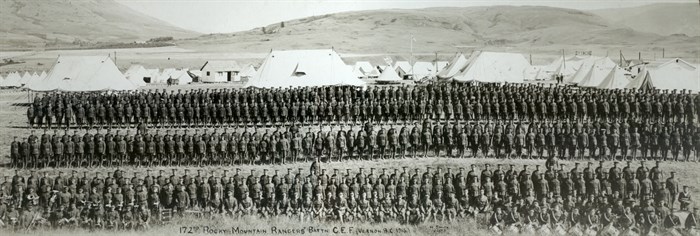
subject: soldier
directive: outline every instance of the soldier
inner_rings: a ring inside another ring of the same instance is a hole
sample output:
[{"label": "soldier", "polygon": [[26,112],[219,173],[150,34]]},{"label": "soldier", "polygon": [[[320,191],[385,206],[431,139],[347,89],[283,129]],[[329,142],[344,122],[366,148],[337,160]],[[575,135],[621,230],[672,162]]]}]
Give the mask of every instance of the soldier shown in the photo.
[{"label": "soldier", "polygon": [[[683,186],[683,191],[678,194],[678,200],[680,204],[680,210],[689,210],[689,208],[693,201],[692,199],[691,192],[689,192],[689,187],[687,186]],[[692,213],[696,214],[695,210],[697,210],[697,208],[694,208],[694,212]]]}]

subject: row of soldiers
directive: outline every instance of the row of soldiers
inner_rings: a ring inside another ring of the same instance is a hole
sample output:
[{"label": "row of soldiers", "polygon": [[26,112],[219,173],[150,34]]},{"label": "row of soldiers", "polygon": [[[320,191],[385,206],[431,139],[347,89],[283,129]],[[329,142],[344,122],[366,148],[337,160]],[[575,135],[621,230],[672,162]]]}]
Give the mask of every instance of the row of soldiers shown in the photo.
[{"label": "row of soldiers", "polygon": [[658,216],[664,218],[675,205],[676,198],[680,203],[680,210],[689,210],[693,201],[687,186],[680,191],[673,171],[666,180],[659,163],[649,170],[643,163],[634,171],[630,164],[620,170],[616,162],[608,169],[602,161],[597,169],[590,162],[587,168],[581,170],[578,163],[570,170],[552,160],[546,162],[546,170],[541,170],[538,165],[533,172],[525,164],[520,171],[513,164],[508,171],[499,163],[493,171],[487,163],[481,171],[473,164],[468,172],[462,167],[455,173],[448,167],[445,172],[442,168],[411,171],[407,168],[388,170],[384,168],[378,174],[373,167],[366,173],[361,167],[357,172],[334,170],[330,175],[317,159],[306,174],[302,167],[295,174],[290,167],[284,175],[275,170],[272,176],[265,168],[260,175],[253,169],[247,176],[237,169],[231,177],[226,169],[220,177],[214,172],[198,172],[192,176],[187,169],[182,176],[175,171],[168,177],[162,170],[155,176],[148,171],[145,176],[135,172],[131,179],[123,171],[118,170],[103,177],[98,171],[91,179],[86,172],[80,178],[75,171],[69,177],[60,172],[54,177],[45,172],[41,177],[32,172],[26,177],[18,174],[0,184],[0,219],[11,224],[19,223],[17,216],[23,211],[42,212],[58,222],[78,224],[83,219],[95,225],[122,225],[125,213],[132,214],[132,210],[144,211],[158,219],[163,211],[173,211],[181,217],[187,210],[217,215],[270,217],[285,216],[305,220],[322,221],[329,220],[338,221],[379,222],[396,221],[415,224],[427,221],[441,220],[450,221],[499,209],[519,214],[515,221],[529,222],[553,213],[550,209],[555,209],[563,215],[536,221],[542,224],[556,223],[571,219],[584,224],[587,213],[630,208],[634,214],[643,214],[647,217]]},{"label": "row of soldiers", "polygon": [[253,124],[271,124],[301,122],[307,124],[323,122],[351,123],[364,122],[409,122],[425,119],[448,120],[490,120],[509,119],[532,120],[558,120],[643,119],[694,122],[700,111],[700,97],[685,92],[618,90],[574,89],[563,87],[545,87],[541,85],[480,85],[439,83],[426,86],[383,87],[371,87],[363,91],[353,87],[331,87],[268,89],[214,89],[170,92],[153,90],[128,92],[76,93],[54,93],[37,96],[27,110],[27,116],[30,126],[50,127],[54,124],[84,127],[125,126],[143,123],[161,126],[197,126]]},{"label": "row of soldiers", "polygon": [[690,161],[692,156],[697,161],[700,148],[700,128],[685,123],[613,122],[533,122],[529,124],[517,122],[478,122],[466,124],[425,120],[422,124],[375,127],[369,122],[362,126],[341,127],[337,130],[318,130],[314,132],[309,128],[305,134],[297,124],[284,128],[278,127],[274,130],[243,129],[201,130],[156,130],[155,135],[144,128],[132,133],[130,129],[123,133],[119,130],[75,131],[71,134],[66,130],[62,135],[55,129],[52,134],[47,130],[39,137],[34,131],[21,141],[16,136],[11,145],[11,157],[13,165],[18,167],[96,165],[181,165],[279,163],[322,157],[326,160],[365,159],[391,159],[422,156],[473,157],[512,157],[576,159],[589,158],[615,159],[619,156],[623,159],[669,159]]}]

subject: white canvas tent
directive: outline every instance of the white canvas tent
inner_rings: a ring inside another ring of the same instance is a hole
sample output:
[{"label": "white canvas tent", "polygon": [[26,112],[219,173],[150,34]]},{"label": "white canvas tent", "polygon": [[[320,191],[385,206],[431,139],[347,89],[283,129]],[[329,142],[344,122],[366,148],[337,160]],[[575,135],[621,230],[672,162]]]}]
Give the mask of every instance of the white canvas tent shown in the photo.
[{"label": "white canvas tent", "polygon": [[284,87],[338,86],[343,85],[366,87],[366,83],[354,76],[351,69],[343,62],[341,58],[334,50],[326,49],[320,50],[303,50],[273,51],[269,53],[255,75],[246,83],[245,87],[256,87],[263,88]]},{"label": "white canvas tent", "polygon": [[22,86],[27,84],[31,82],[32,80],[32,75],[27,71],[26,70],[22,76],[21,75],[20,83]]},{"label": "white canvas tent", "polygon": [[192,82],[192,78],[187,71],[188,70],[181,70],[173,68],[168,68],[163,71],[158,78],[158,83],[167,83],[168,79],[172,79],[176,80],[178,85],[182,85],[191,83]]},{"label": "white canvas tent", "polygon": [[4,81],[3,80],[0,84],[0,87],[21,87],[21,82],[20,84],[21,77],[18,72],[13,72],[9,74],[8,74]]},{"label": "white canvas tent", "polygon": [[39,79],[43,79],[46,78],[47,74],[46,71],[41,71],[43,72],[39,75]]},{"label": "white canvas tent", "polygon": [[354,74],[359,77],[357,78],[364,77],[369,77],[371,72],[372,73],[374,69],[378,73],[374,74],[372,75],[378,76],[379,74],[377,70],[372,66],[370,62],[366,61],[357,61],[353,67],[353,74]]},{"label": "white canvas tent", "polygon": [[563,75],[565,78],[573,75],[580,66],[581,62],[580,58],[576,57],[571,57],[567,59],[563,56],[562,56],[557,59],[548,65],[543,68],[544,71],[553,75]]},{"label": "white canvas tent", "polygon": [[146,81],[146,83],[158,83],[158,81],[157,81],[161,74],[160,71],[160,69],[147,69],[148,73],[149,75],[150,73],[150,80]]},{"label": "white canvas tent", "polygon": [[[569,77],[565,77],[565,82],[572,84],[579,84],[593,67],[597,65],[598,68],[604,68],[611,69],[617,65],[608,57],[603,58],[590,56],[580,60],[576,62],[572,62],[571,64],[576,65],[576,71],[573,75]],[[567,65],[569,64],[567,61]]]},{"label": "white canvas tent", "polygon": [[415,80],[419,80],[425,77],[432,77],[436,75],[435,66],[431,63],[429,62],[419,61],[414,63],[413,68],[413,77]]},{"label": "white canvas tent", "polygon": [[436,73],[438,73],[440,72],[447,67],[449,62],[445,61],[438,61],[434,64],[436,65],[435,69]]},{"label": "white canvas tent", "polygon": [[628,85],[630,81],[629,80],[626,76],[625,74],[625,70],[617,66],[611,70],[605,78],[597,87],[597,88],[602,89],[623,89]]},{"label": "white canvas tent", "polygon": [[257,72],[253,65],[249,64],[249,65],[244,66],[242,70],[239,75],[240,75],[241,79],[249,79],[253,77]]},{"label": "white canvas tent", "polygon": [[464,70],[463,72],[455,76],[454,79],[458,81],[467,82],[474,81],[488,83],[522,83],[524,80],[526,69],[531,66],[527,60],[522,54],[497,52],[481,52],[474,58]]},{"label": "white canvas tent", "polygon": [[146,84],[146,80],[151,77],[151,75],[143,66],[139,65],[132,65],[124,74],[127,79],[135,85],[138,86],[145,86]]},{"label": "white canvas tent", "polygon": [[413,69],[409,62],[407,61],[397,61],[393,66],[395,70],[400,77],[405,78],[405,76],[408,76],[413,74]]},{"label": "white canvas tent", "polygon": [[438,78],[440,78],[445,79],[454,77],[454,76],[463,71],[462,70],[468,65],[468,61],[466,57],[461,53],[459,53],[459,54],[455,56],[449,64],[437,74]]},{"label": "white canvas tent", "polygon": [[531,66],[526,69],[524,79],[528,81],[542,80],[546,80],[550,78],[544,70],[542,66]]},{"label": "white canvas tent", "polygon": [[587,87],[596,87],[601,84],[610,71],[617,66],[609,57],[607,57],[596,60],[581,81],[578,82],[578,86]]},{"label": "white canvas tent", "polygon": [[383,83],[387,84],[392,83],[399,83],[403,79],[402,78],[398,76],[395,69],[391,66],[386,66],[383,70],[381,74],[376,80],[377,83]]},{"label": "white canvas tent", "polygon": [[39,81],[29,84],[28,89],[36,91],[93,91],[116,90],[132,90],[138,88],[133,83],[129,82],[123,74],[118,69],[109,56],[60,56],[45,78]]},{"label": "white canvas tent", "polygon": [[676,58],[661,64],[650,64],[643,68],[639,74],[626,88],[641,89],[658,89],[681,90],[685,89],[694,92],[700,92],[700,70],[697,65],[691,64],[679,58]]}]

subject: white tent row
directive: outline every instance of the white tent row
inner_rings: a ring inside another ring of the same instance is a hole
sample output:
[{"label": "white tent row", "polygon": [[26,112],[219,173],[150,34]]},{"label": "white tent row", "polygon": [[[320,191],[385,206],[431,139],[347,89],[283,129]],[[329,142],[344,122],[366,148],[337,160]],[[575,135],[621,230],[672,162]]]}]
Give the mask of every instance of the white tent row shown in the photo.
[{"label": "white tent row", "polygon": [[46,77],[46,72],[42,71],[40,75],[36,71],[32,72],[25,71],[22,75],[18,72],[13,72],[7,75],[7,76],[4,80],[0,81],[0,87],[22,87],[29,83],[31,83],[35,81],[40,80]]},{"label": "white tent row", "polygon": [[[580,61],[580,65],[579,67],[573,76],[566,78],[565,76],[565,82],[572,84],[579,84],[583,83],[586,78],[591,70],[595,70],[594,74],[596,80],[592,82],[588,82],[584,83],[590,87],[592,83],[599,83],[609,71],[613,68],[617,66],[609,57],[600,58],[596,57],[587,57],[589,58]],[[598,74],[604,74],[601,76]]]},{"label": "white tent row", "polygon": [[640,72],[627,86],[627,88],[638,89],[650,89],[689,90],[692,92],[700,92],[700,71],[699,66],[687,62],[679,58],[675,58],[662,63],[656,62],[652,62],[643,67]]},{"label": "white tent row", "polygon": [[526,75],[526,70],[531,66],[527,60],[522,54],[498,52],[475,52],[470,58],[467,63],[467,66],[452,78],[457,81],[468,82],[474,81],[488,83],[522,83]]},{"label": "white tent row", "polygon": [[370,62],[366,61],[357,61],[353,67],[353,74],[359,78],[377,78],[380,74],[380,73]]},{"label": "white tent row", "polygon": [[138,87],[130,82],[118,69],[109,56],[60,56],[49,72],[46,77],[40,80],[30,82],[25,87],[31,90],[38,91],[93,91],[116,90],[132,90]]},{"label": "white tent row", "polygon": [[254,76],[250,78],[245,87],[273,88],[280,87],[286,88],[291,87],[337,86],[342,85],[365,87],[366,83],[355,76],[352,71],[334,50],[326,49],[320,50],[301,50],[273,51],[268,54]]},{"label": "white tent row", "polygon": [[22,85],[20,82],[21,78],[22,79],[19,73],[17,72],[13,72],[9,74],[8,74],[4,81],[0,82],[0,87],[21,87]]}]

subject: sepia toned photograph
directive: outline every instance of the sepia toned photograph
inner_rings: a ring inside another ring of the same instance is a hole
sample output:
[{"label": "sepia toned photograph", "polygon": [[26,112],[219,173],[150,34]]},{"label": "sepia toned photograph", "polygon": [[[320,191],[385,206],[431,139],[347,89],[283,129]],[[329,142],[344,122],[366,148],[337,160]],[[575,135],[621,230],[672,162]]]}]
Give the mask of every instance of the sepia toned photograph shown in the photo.
[{"label": "sepia toned photograph", "polygon": [[700,194],[700,0],[65,0],[0,0],[0,235],[110,236],[173,235],[470,236],[700,236],[698,213]]}]

